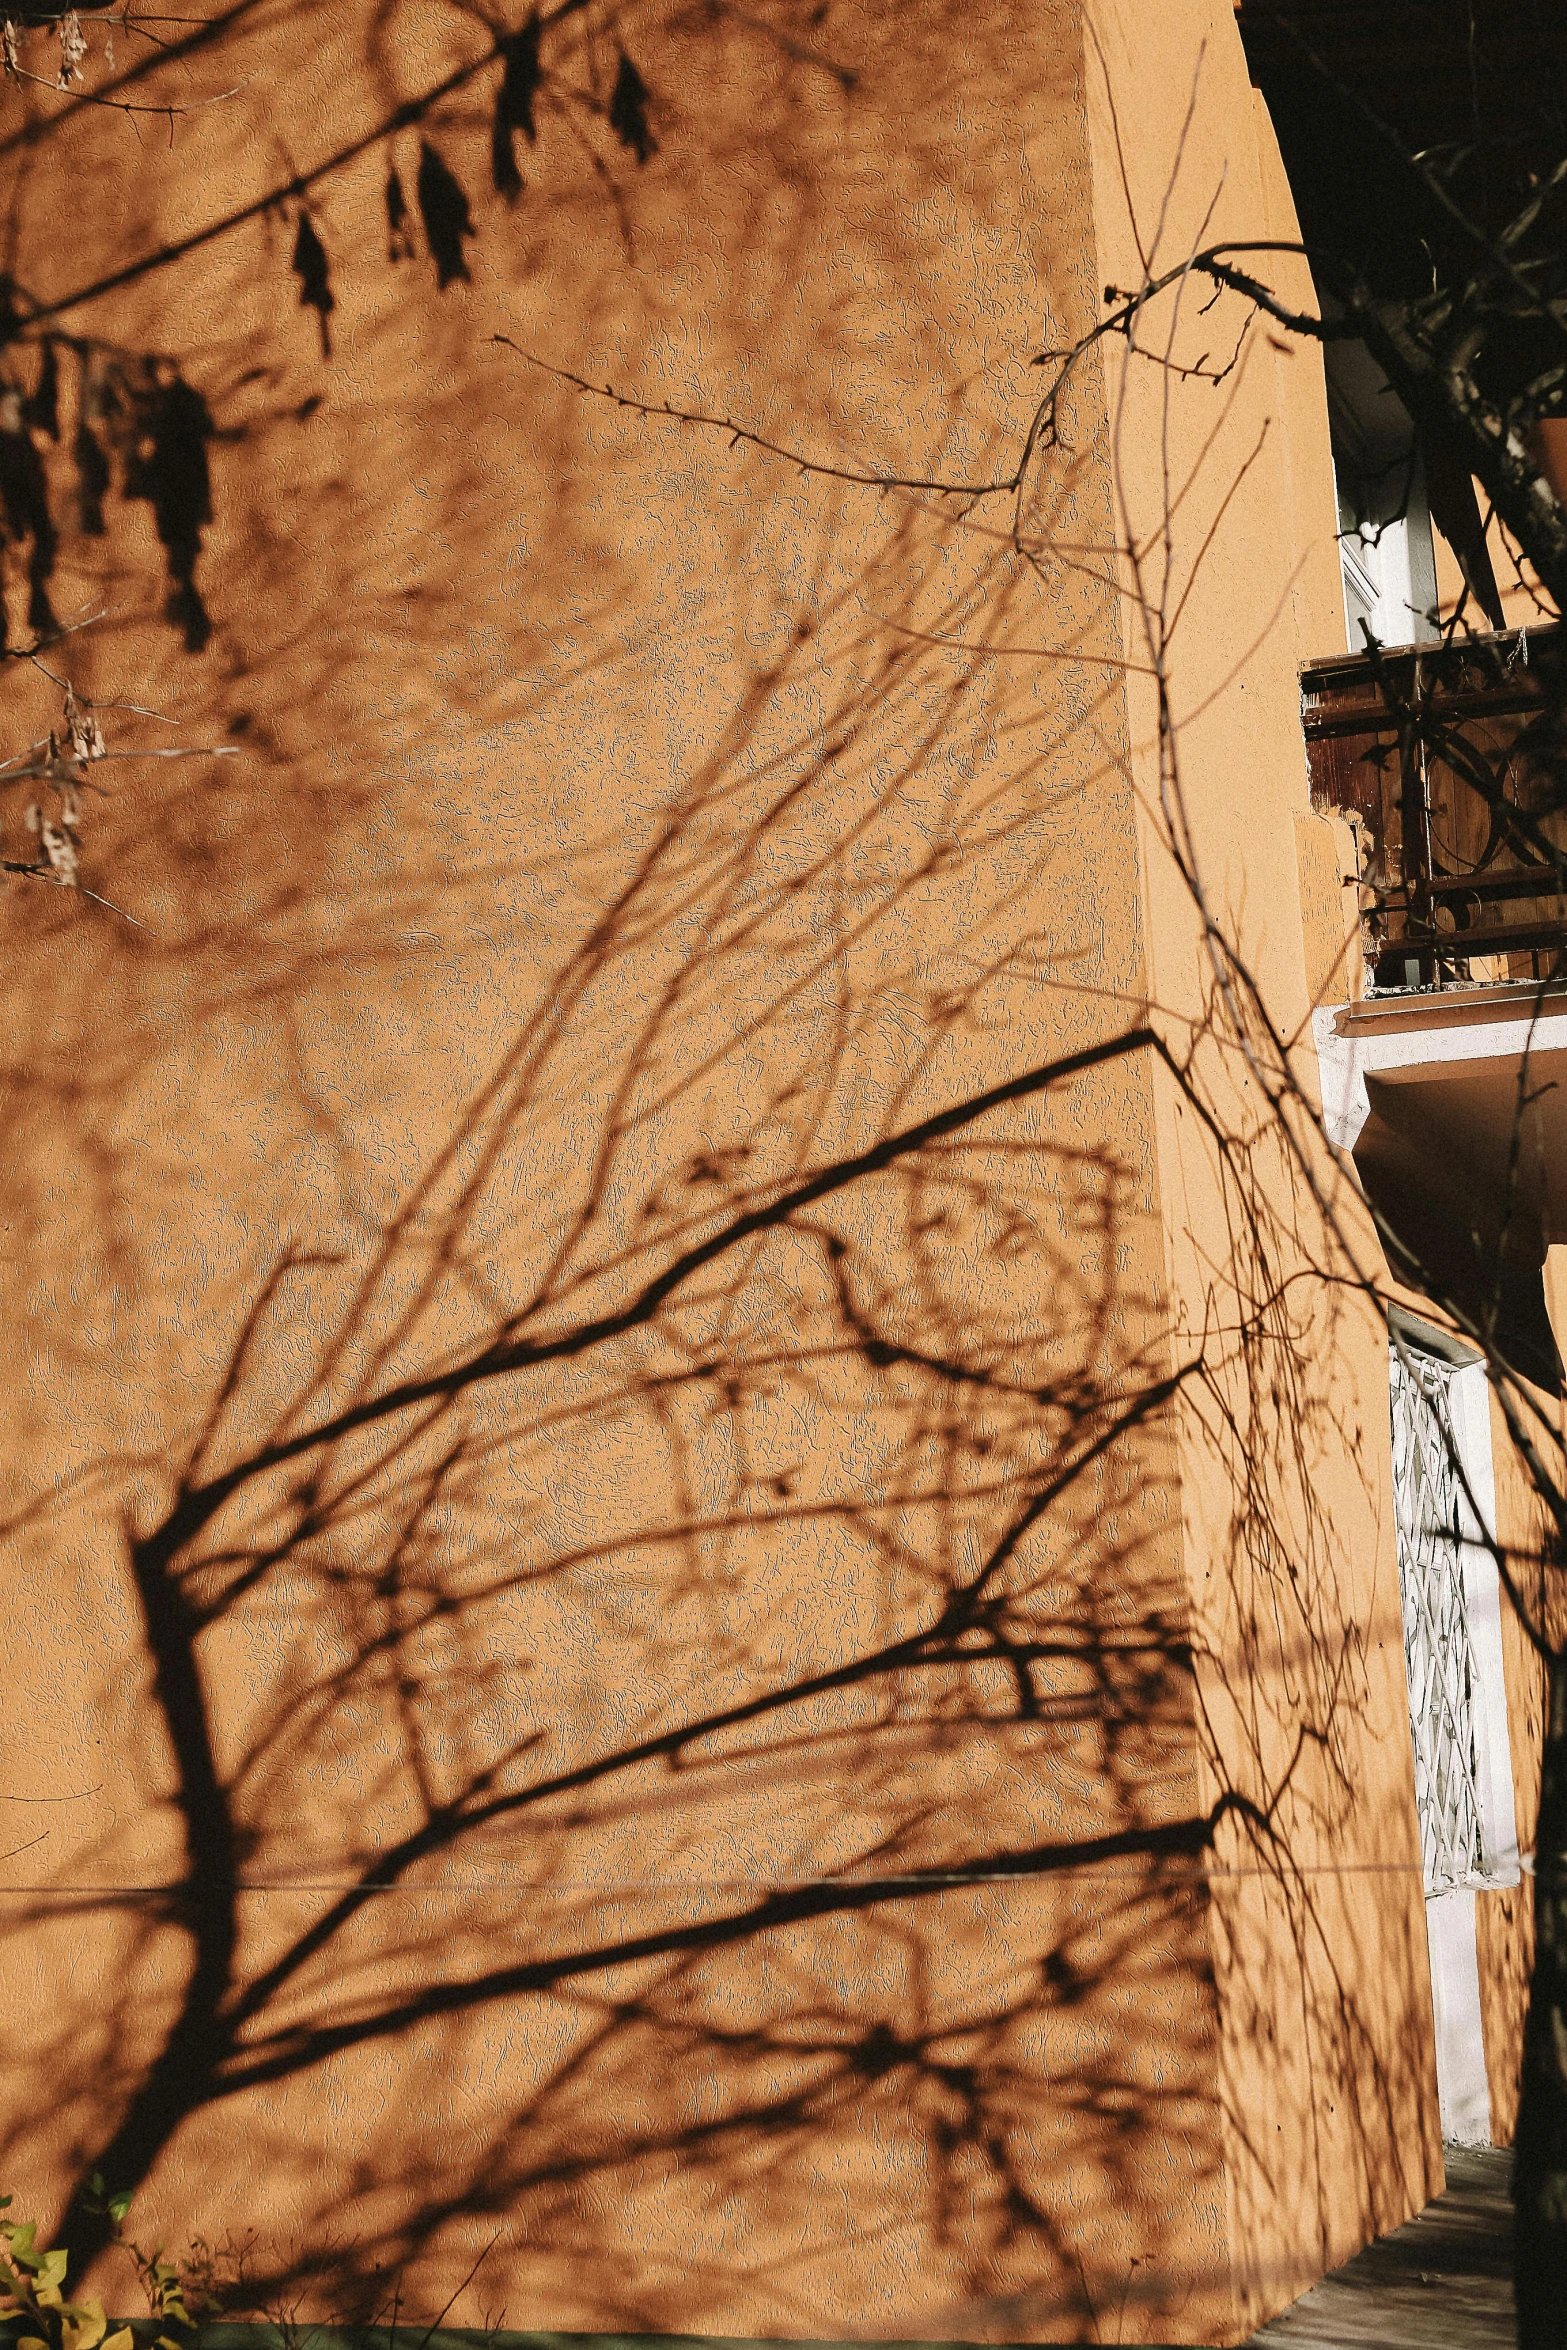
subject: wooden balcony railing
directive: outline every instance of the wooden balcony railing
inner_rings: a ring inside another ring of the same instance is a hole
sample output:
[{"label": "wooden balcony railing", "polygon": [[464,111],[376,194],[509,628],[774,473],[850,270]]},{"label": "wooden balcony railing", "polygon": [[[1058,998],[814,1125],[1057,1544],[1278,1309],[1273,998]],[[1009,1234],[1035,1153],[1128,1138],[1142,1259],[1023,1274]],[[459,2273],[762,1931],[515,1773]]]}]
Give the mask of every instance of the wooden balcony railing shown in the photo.
[{"label": "wooden balcony railing", "polygon": [[1368,978],[1377,992],[1557,976],[1567,970],[1567,630],[1551,628],[1312,663],[1302,673],[1303,716],[1314,806],[1348,815],[1359,826],[1364,942]]}]

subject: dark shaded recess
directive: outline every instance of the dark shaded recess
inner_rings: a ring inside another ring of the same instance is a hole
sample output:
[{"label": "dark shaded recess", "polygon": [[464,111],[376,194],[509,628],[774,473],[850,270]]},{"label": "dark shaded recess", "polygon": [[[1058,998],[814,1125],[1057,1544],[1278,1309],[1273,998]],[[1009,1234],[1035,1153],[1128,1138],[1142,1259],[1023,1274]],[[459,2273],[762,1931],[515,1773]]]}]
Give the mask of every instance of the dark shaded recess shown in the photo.
[{"label": "dark shaded recess", "polygon": [[468,201],[459,181],[434,148],[422,142],[416,192],[429,250],[436,264],[440,290],[457,280],[467,281],[470,276],[462,240],[475,236]]},{"label": "dark shaded recess", "polygon": [[329,317],[336,304],[330,285],[328,255],[308,213],[300,212],[291,266],[300,281],[300,303],[317,311],[323,359],[331,358]]},{"label": "dark shaded recess", "polygon": [[1355,1151],[1356,1164],[1367,1194],[1408,1257],[1398,1268],[1407,1285],[1441,1305],[1456,1307],[1478,1328],[1489,1331],[1493,1345],[1511,1370],[1550,1396],[1563,1392],[1563,1369],[1544,1294],[1545,1245],[1536,1220],[1519,1215],[1499,1231],[1494,1201],[1475,1185],[1467,1169],[1457,1169],[1452,1196],[1432,1189],[1428,1168],[1414,1152],[1401,1147],[1398,1090],[1368,1079],[1373,1111]]},{"label": "dark shaded recess", "polygon": [[23,418],[29,426],[41,431],[58,444],[60,436],[59,415],[59,376],[57,354],[53,342],[47,342],[44,348],[37,385],[23,406]]},{"label": "dark shaded recess", "polygon": [[385,188],[385,203],[388,227],[388,260],[392,263],[413,258],[414,246],[406,196],[400,176],[394,163],[389,170]]},{"label": "dark shaded recess", "polygon": [[492,177],[496,191],[509,202],[515,202],[524,185],[516,160],[515,135],[520,130],[531,145],[536,137],[534,102],[541,78],[540,44],[541,28],[536,16],[531,16],[523,27],[500,43],[504,64],[492,125]]},{"label": "dark shaded recess", "polygon": [[[57,535],[49,508],[47,483],[41,457],[28,432],[0,430],[0,499],[8,542],[15,544],[31,541],[28,563],[29,599],[28,624],[35,637],[44,638],[58,634],[58,624],[49,600],[46,584],[53,570],[57,548]],[[0,643],[6,641],[4,613],[0,603]]]},{"label": "dark shaded recess", "polygon": [[[1541,8],[1532,0],[1489,0],[1484,10],[1451,0],[1243,0],[1240,23],[1252,74],[1272,117],[1318,287],[1324,300],[1357,279],[1379,303],[1417,307],[1427,339],[1451,332],[1458,356],[1484,397],[1512,419],[1567,407],[1567,328],[1548,306],[1567,290],[1567,190],[1544,187],[1567,146],[1567,8]],[[1434,408],[1416,417],[1434,521],[1452,546],[1476,601],[1496,628],[1503,620],[1466,457]],[[1511,259],[1538,306],[1486,246],[1506,230]]]},{"label": "dark shaded recess", "polygon": [[1264,0],[1242,0],[1239,20],[1253,81],[1262,92],[1277,132],[1307,243],[1350,258],[1380,298],[1415,299],[1430,293],[1433,282],[1461,286],[1475,254],[1472,239],[1422,182],[1412,159],[1423,158],[1471,223],[1493,239],[1517,217],[1532,178],[1561,160],[1567,137],[1567,11],[1532,0],[1488,0],[1483,10],[1461,0]]},{"label": "dark shaded recess", "polygon": [[158,536],[166,551],[170,587],[165,616],[183,631],[187,651],[200,653],[211,637],[211,623],[194,576],[204,526],[213,520],[207,445],[213,434],[213,421],[203,397],[171,368],[162,366],[150,391],[139,399],[136,440],[125,468],[123,495],[151,502]]},{"label": "dark shaded recess", "polygon": [[634,152],[639,165],[645,165],[658,150],[658,144],[648,123],[646,109],[651,93],[631,60],[622,52],[609,110],[610,127],[623,146]]}]

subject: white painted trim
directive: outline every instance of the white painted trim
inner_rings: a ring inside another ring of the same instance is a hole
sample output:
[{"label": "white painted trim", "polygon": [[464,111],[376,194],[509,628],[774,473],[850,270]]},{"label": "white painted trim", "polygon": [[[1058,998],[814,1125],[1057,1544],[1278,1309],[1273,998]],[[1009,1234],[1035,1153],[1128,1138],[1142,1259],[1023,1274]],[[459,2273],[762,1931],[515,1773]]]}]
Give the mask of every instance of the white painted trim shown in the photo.
[{"label": "white painted trim", "polygon": [[1488,2146],[1491,2142],[1490,2088],[1485,2056],[1476,1935],[1475,1892],[1468,1888],[1458,1888],[1430,1898],[1426,1905],[1441,2132],[1444,2142],[1468,2146]]},{"label": "white painted trim", "polygon": [[[1516,1063],[1527,1052],[1532,1062],[1548,1051],[1567,1051],[1567,1009],[1486,1021],[1456,1017],[1450,1022],[1430,1019],[1431,1008],[1440,998],[1411,998],[1412,1017],[1409,1025],[1370,1025],[1364,1004],[1318,1008],[1313,1014],[1313,1030],[1320,1068],[1323,1122],[1330,1142],[1338,1149],[1352,1151],[1371,1112],[1365,1077],[1387,1069],[1491,1059]],[[1455,1015],[1462,1009],[1462,991],[1455,991]]]}]

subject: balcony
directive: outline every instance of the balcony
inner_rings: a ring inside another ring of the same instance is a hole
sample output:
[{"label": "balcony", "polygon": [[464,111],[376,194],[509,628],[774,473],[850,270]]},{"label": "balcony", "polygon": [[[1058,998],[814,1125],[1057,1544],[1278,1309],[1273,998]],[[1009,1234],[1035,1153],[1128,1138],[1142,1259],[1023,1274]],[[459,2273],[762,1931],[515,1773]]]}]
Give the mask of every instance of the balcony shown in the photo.
[{"label": "balcony", "polygon": [[1564,1374],[1542,1284],[1547,1251],[1567,1241],[1567,630],[1550,629],[1317,662],[1303,672],[1303,713],[1314,806],[1347,819],[1355,831],[1366,992],[1314,1014],[1325,1127],[1381,1213],[1396,1277],[1486,1328],[1511,1366],[1549,1393],[1560,1393]]},{"label": "balcony", "polygon": [[1358,833],[1364,963],[1372,995],[1549,980],[1567,974],[1567,630],[1552,628],[1321,661],[1302,671],[1302,707],[1314,806],[1347,817]]}]

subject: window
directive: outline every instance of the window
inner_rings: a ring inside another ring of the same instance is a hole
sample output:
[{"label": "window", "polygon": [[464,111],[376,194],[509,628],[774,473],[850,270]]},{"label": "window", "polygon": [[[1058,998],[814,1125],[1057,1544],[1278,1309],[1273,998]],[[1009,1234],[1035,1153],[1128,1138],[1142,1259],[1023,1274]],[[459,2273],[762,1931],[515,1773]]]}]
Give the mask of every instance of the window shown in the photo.
[{"label": "window", "polygon": [[1326,365],[1348,643],[1356,653],[1365,651],[1363,621],[1381,646],[1402,646],[1434,639],[1437,596],[1434,544],[1422,470],[1410,418],[1363,345],[1355,342],[1328,345]]},{"label": "window", "polygon": [[1394,1346],[1391,1355],[1394,1495],[1409,1701],[1414,1750],[1416,1794],[1426,1894],[1471,1882],[1483,1872],[1484,1856],[1474,1702],[1475,1673],[1465,1600],[1459,1483],[1454,1466],[1456,1444],[1449,1391],[1454,1369],[1433,1356]]},{"label": "window", "polygon": [[1393,1493],[1418,1819],[1426,1897],[1459,1887],[1516,1880],[1517,1858],[1501,1646],[1499,1586],[1495,1566],[1475,1518],[1494,1512],[1487,1389],[1483,1364],[1472,1350],[1402,1313],[1395,1313],[1390,1357]]},{"label": "window", "polygon": [[1516,1883],[1519,1872],[1502,1653],[1499,1576],[1481,1527],[1496,1522],[1485,1365],[1473,1349],[1396,1308],[1390,1311],[1393,1493],[1430,1970],[1440,2125],[1444,2139],[1476,2146],[1492,2141],[1491,2092],[1486,2056],[1477,1907],[1478,1888]]}]

